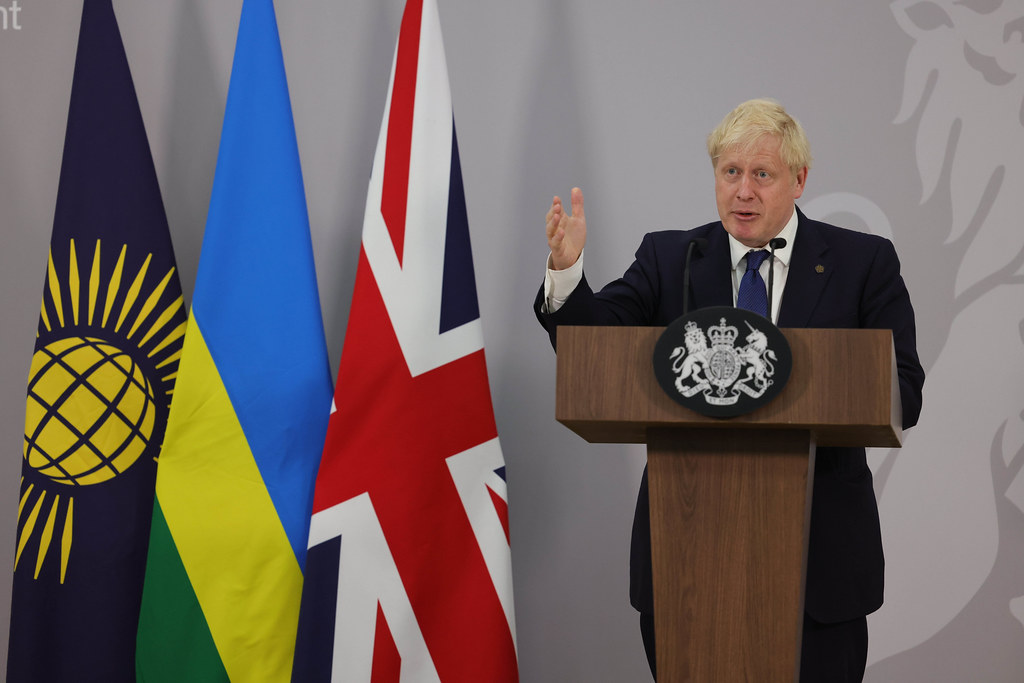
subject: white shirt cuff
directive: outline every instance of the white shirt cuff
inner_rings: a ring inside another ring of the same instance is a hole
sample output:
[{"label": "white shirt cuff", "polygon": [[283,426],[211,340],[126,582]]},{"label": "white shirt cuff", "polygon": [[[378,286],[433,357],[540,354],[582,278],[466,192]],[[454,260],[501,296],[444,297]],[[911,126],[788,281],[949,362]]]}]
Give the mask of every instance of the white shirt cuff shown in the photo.
[{"label": "white shirt cuff", "polygon": [[547,260],[547,267],[544,284],[544,296],[543,313],[553,313],[558,311],[582,280],[583,272],[583,251],[580,255],[575,264],[564,270],[552,270],[550,253]]}]

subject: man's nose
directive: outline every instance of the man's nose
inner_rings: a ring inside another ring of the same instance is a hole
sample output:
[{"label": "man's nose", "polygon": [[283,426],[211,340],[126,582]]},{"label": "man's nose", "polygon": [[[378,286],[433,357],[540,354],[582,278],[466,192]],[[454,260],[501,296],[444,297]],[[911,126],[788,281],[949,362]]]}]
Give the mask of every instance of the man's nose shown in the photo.
[{"label": "man's nose", "polygon": [[752,182],[749,175],[743,175],[737,185],[737,198],[743,200],[748,200],[754,197]]}]

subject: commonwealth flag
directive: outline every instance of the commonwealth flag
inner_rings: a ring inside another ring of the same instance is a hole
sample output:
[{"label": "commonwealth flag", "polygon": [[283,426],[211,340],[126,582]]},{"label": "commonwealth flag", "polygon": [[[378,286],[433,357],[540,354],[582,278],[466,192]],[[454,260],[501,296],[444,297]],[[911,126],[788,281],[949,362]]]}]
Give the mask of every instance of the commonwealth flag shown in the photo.
[{"label": "commonwealth flag", "polygon": [[332,391],[297,144],[272,0],[244,0],[242,10],[208,217],[174,401],[158,471],[152,531],[138,638],[137,672],[139,682],[236,681],[288,681],[291,672],[315,473],[326,430]]},{"label": "commonwealth flag", "polygon": [[462,181],[439,18],[434,0],[410,0],[406,4],[366,203],[361,252],[327,440],[317,479],[293,682],[510,682],[518,680],[510,564],[505,470],[490,397]]},{"label": "commonwealth flag", "polygon": [[154,479],[174,384],[186,319],[165,213],[135,91],[110,0],[84,1],[46,276],[36,342],[29,375],[7,676],[11,682],[96,681],[134,681],[135,638],[152,510]]}]

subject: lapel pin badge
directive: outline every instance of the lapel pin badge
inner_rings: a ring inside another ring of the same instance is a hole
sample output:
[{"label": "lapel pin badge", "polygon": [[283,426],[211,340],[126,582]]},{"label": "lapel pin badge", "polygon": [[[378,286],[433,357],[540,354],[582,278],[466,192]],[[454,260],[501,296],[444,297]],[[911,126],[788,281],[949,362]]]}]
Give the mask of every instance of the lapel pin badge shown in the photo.
[{"label": "lapel pin badge", "polygon": [[815,267],[815,271],[819,274],[823,273],[825,269],[823,265],[820,264]]}]

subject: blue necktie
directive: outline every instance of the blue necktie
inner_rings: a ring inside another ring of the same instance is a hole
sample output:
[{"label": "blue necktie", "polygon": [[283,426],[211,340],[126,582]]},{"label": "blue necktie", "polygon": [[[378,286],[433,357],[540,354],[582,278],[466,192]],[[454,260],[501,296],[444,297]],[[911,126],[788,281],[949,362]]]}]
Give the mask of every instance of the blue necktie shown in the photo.
[{"label": "blue necktie", "polygon": [[769,255],[768,250],[751,250],[746,254],[747,269],[741,280],[739,288],[736,307],[754,312],[762,316],[767,316],[767,295],[765,283],[759,272],[760,266]]}]

